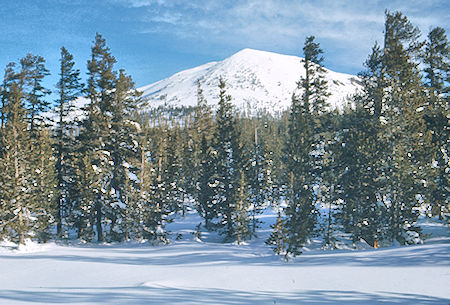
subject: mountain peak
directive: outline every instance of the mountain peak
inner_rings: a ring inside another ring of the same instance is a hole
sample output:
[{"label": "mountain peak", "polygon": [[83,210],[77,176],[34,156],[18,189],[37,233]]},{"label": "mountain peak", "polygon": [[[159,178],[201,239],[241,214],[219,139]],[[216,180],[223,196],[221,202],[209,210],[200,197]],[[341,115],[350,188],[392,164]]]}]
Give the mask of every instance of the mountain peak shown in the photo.
[{"label": "mountain peak", "polygon": [[[195,106],[197,102],[197,81],[200,80],[204,95],[208,102],[214,107],[218,102],[218,78],[223,78],[226,82],[227,93],[232,96],[232,101],[237,108],[248,113],[252,113],[264,109],[272,113],[284,110],[290,106],[292,94],[297,90],[297,82],[305,72],[300,57],[279,54],[271,52],[246,48],[221,61],[208,63],[194,68],[177,73],[170,77],[139,89],[144,92],[144,96],[149,100],[149,107],[168,106],[172,107]],[[329,101],[332,106],[340,108],[345,103],[348,96],[354,94],[359,87],[356,76],[334,72],[327,70],[327,78],[331,95]]]},{"label": "mountain peak", "polygon": [[260,56],[272,54],[277,54],[272,52],[259,50],[249,48],[245,48],[232,55],[232,57],[238,56],[236,57],[247,56]]}]

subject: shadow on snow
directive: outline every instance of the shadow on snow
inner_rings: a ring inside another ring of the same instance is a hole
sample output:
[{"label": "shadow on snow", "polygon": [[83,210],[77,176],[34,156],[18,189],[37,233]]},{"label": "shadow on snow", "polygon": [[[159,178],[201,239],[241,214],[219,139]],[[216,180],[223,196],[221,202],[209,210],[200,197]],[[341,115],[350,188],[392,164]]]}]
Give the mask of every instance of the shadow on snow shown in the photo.
[{"label": "shadow on snow", "polygon": [[448,304],[450,300],[441,298],[415,294],[399,294],[388,292],[369,293],[354,291],[337,291],[321,290],[301,291],[293,293],[284,293],[267,291],[249,292],[234,290],[212,289],[185,289],[166,287],[150,287],[141,286],[137,287],[108,287],[88,288],[84,287],[68,288],[43,288],[48,291],[0,290],[0,300],[7,302],[17,301],[21,302],[54,304],[89,303],[141,304],[229,304],[322,304],[346,304],[350,305],[383,304],[412,304],[421,305]]}]

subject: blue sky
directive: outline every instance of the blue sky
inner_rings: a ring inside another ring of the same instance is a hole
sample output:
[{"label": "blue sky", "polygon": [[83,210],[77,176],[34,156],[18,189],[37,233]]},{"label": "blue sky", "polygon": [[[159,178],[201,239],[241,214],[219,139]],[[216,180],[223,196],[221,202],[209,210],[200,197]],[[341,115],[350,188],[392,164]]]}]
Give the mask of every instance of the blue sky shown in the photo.
[{"label": "blue sky", "polygon": [[202,0],[3,0],[0,9],[0,66],[2,70],[8,62],[17,60],[30,52],[44,57],[52,74],[46,81],[46,86],[52,90],[57,81],[60,47],[64,46],[74,55],[77,65],[85,78],[86,66],[95,32],[102,33],[118,62],[117,68],[125,68],[139,87],[161,79],[179,71],[211,61],[223,59],[244,48],[252,48],[299,56],[306,36],[315,35],[325,52],[325,66],[338,72],[357,73],[362,69],[362,64],[375,41],[381,41],[385,9],[402,11],[426,35],[432,27],[439,26],[445,28],[448,34],[450,27],[450,6],[447,0],[411,0],[407,1],[361,0],[346,1],[332,0],[305,1],[301,0]]}]

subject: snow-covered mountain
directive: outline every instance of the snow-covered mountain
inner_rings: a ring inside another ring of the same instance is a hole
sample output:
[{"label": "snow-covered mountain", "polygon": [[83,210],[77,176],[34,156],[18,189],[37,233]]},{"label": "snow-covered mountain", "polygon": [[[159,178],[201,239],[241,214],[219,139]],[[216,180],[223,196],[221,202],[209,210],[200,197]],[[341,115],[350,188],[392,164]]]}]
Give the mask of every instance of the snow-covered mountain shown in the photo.
[{"label": "snow-covered mountain", "polygon": [[[163,107],[172,108],[191,107],[197,105],[197,81],[200,80],[204,95],[210,105],[214,108],[218,103],[219,90],[218,86],[220,76],[226,81],[227,93],[232,96],[232,102],[238,110],[244,111],[248,114],[255,114],[259,110],[265,110],[271,113],[276,113],[287,109],[290,105],[293,92],[300,94],[297,89],[297,82],[305,73],[300,57],[284,55],[270,52],[250,49],[244,49],[230,57],[218,62],[212,62],[190,69],[182,71],[155,83],[138,88],[142,92],[146,103],[139,109],[144,112],[153,108]],[[328,100],[333,108],[339,108],[346,103],[347,98],[361,88],[358,77],[348,74],[334,72],[326,69],[329,89],[331,95]],[[82,107],[89,102],[87,98],[81,97],[75,101],[75,110],[68,116],[67,121],[83,118]],[[52,122],[57,121],[57,113],[53,110],[43,114]]]},{"label": "snow-covered mountain", "polygon": [[[296,89],[296,84],[305,72],[300,57],[284,55],[270,52],[248,49],[244,49],[230,57],[218,62],[212,62],[187,70],[177,73],[172,76],[152,84],[138,88],[149,102],[149,107],[169,106],[170,107],[195,106],[197,102],[197,80],[200,80],[204,95],[210,105],[217,105],[219,92],[218,85],[220,76],[226,81],[228,94],[232,95],[232,103],[240,110],[251,111],[264,109],[270,112],[274,112],[287,109],[290,105],[292,94]],[[357,76],[327,70],[327,78],[331,95],[329,101],[332,107],[339,107],[346,103],[346,98],[354,93],[360,86]]]}]

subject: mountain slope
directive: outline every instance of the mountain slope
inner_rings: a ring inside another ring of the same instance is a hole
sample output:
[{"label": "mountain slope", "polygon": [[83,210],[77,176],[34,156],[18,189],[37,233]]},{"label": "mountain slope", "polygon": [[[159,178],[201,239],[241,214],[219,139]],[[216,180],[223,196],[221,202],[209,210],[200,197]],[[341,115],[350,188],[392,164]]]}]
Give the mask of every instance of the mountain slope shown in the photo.
[{"label": "mountain slope", "polygon": [[[201,82],[205,97],[211,105],[216,105],[218,101],[218,81],[221,76],[226,81],[228,94],[233,98],[232,102],[241,110],[255,110],[265,109],[270,112],[274,112],[287,109],[290,105],[292,94],[296,89],[296,84],[305,72],[300,57],[284,55],[263,51],[244,49],[222,61],[209,63],[177,73],[170,77],[138,89],[144,92],[143,96],[149,101],[149,107],[169,106],[173,107],[188,106],[195,106],[197,101],[197,79]],[[347,74],[339,73],[327,70],[327,78],[331,94],[329,101],[333,108],[342,106],[348,96],[353,94],[360,86],[357,77]]]}]

